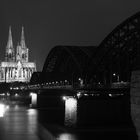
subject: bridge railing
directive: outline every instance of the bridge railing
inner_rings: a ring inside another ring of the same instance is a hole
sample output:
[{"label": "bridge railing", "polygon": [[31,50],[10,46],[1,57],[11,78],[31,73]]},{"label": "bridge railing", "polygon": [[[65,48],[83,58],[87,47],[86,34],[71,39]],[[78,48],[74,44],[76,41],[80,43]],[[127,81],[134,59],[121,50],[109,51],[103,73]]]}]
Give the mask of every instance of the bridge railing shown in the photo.
[{"label": "bridge railing", "polygon": [[84,90],[102,89],[117,89],[128,88],[130,87],[130,83],[128,82],[116,82],[114,83],[110,84],[112,85],[103,85],[99,83],[95,84],[86,85],[74,84],[64,83],[66,84],[62,83],[64,84],[51,84],[53,83],[49,84],[47,83],[39,84],[35,84],[21,85],[21,86],[19,85],[11,87],[10,86],[10,90],[41,90],[45,89],[43,90],[48,89],[64,89],[79,90],[79,89]]}]

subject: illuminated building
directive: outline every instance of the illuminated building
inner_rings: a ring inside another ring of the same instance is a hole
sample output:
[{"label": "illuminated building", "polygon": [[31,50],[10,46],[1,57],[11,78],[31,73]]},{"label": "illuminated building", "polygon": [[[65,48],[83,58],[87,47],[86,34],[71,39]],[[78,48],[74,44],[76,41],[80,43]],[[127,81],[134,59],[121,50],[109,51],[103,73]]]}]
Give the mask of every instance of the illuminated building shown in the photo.
[{"label": "illuminated building", "polygon": [[6,83],[13,82],[29,82],[32,75],[32,73],[36,71],[36,64],[33,62],[29,62],[29,50],[26,45],[25,40],[24,33],[24,29],[22,26],[21,38],[20,42],[16,47],[16,51],[14,48],[12,37],[11,26],[9,29],[9,35],[7,44],[6,48],[5,57],[5,61],[1,62],[0,65],[0,82],[8,82]]}]

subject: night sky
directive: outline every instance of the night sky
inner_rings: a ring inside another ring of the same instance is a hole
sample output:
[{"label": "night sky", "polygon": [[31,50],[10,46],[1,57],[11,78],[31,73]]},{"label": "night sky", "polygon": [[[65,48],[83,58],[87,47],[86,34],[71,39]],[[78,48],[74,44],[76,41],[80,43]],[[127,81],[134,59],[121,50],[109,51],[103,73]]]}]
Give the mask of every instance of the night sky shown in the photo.
[{"label": "night sky", "polygon": [[11,25],[12,29],[12,34],[15,47],[20,40],[21,28],[23,24],[25,30],[25,34],[26,44],[30,51],[29,53],[30,61],[35,61],[37,64],[37,70],[41,71],[46,58],[49,52],[54,46],[59,45],[81,45],[85,46],[88,45],[95,46],[99,45],[102,40],[118,25],[127,18],[136,13],[140,11],[140,0],[43,0],[1,0],[0,3],[0,61],[4,60],[5,47],[7,43],[8,33],[9,26]]}]

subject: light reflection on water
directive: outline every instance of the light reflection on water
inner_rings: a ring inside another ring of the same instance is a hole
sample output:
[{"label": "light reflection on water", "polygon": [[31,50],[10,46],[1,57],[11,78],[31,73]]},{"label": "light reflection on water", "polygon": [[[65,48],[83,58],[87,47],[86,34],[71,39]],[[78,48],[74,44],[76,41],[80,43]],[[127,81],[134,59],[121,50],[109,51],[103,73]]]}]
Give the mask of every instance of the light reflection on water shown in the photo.
[{"label": "light reflection on water", "polygon": [[[5,116],[2,117],[6,118],[4,120],[4,124],[5,124],[4,126],[6,130],[14,132],[23,130],[28,133],[29,132],[30,134],[31,130],[33,132],[37,127],[37,111],[32,109],[30,109],[26,110],[26,107],[22,107],[18,105],[13,106],[7,107],[4,109],[9,108],[9,111],[5,112]],[[26,127],[27,126],[29,127]]]},{"label": "light reflection on water", "polygon": [[60,134],[57,138],[57,140],[77,140],[77,137],[75,135],[68,133],[64,133]]},{"label": "light reflection on water", "polygon": [[5,105],[4,104],[0,104],[0,117],[3,117],[5,112]]},{"label": "light reflection on water", "polygon": [[28,109],[27,112],[28,116],[32,116],[33,115],[37,116],[37,110],[35,109]]},{"label": "light reflection on water", "polygon": [[0,103],[0,117],[4,117],[4,115],[7,109],[9,109],[9,106],[4,104]]},{"label": "light reflection on water", "polygon": [[28,109],[27,113],[28,115],[28,130],[34,132],[36,132],[38,128],[38,113],[36,109]]},{"label": "light reflection on water", "polygon": [[65,125],[69,126],[74,125],[76,124],[77,120],[77,99],[76,99],[72,97],[67,97],[67,99],[65,101]]},{"label": "light reflection on water", "polygon": [[[48,132],[50,131],[45,128],[41,129],[39,129],[38,115],[38,110],[36,109],[28,108],[18,105],[10,106],[2,104],[0,104],[0,115],[3,117],[0,122],[1,127],[0,128],[2,128],[5,134],[10,134],[10,135],[4,135],[3,139],[10,139],[10,137],[12,133],[12,135],[11,139],[14,139],[18,134],[18,136],[25,135],[28,137],[29,136],[31,136],[35,139],[33,140],[38,140],[38,134],[44,134],[44,139],[49,138],[51,133]],[[57,135],[59,136],[54,138],[54,139],[59,140],[78,140],[74,134],[68,133],[61,133],[61,132]],[[51,137],[54,137],[53,133]]]},{"label": "light reflection on water", "polygon": [[14,109],[17,110],[19,109],[19,106],[17,105],[15,105]]}]

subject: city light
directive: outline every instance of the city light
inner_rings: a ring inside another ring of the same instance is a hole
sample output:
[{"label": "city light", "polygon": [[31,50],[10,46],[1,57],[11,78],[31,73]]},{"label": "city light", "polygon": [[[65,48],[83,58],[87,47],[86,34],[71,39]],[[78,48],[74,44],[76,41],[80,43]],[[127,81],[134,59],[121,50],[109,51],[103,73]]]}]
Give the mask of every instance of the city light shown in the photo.
[{"label": "city light", "polygon": [[67,133],[62,133],[64,134],[60,134],[57,139],[58,140],[76,140],[77,139],[74,135]]},{"label": "city light", "polygon": [[16,97],[20,96],[16,93],[15,96]]},{"label": "city light", "polygon": [[34,109],[28,109],[28,111],[27,109],[28,115],[32,116],[30,115],[37,115],[37,111]]},{"label": "city light", "polygon": [[65,99],[65,125],[69,126],[74,125],[76,124],[77,118],[77,99],[71,96],[67,96]]},{"label": "city light", "polygon": [[4,104],[0,104],[0,117],[3,117],[5,112],[5,105]]},{"label": "city light", "polygon": [[77,95],[78,99],[79,98],[82,96],[81,92],[78,92]]},{"label": "city light", "polygon": [[37,104],[37,94],[32,92],[33,93],[30,93],[31,98],[31,102],[32,106],[36,106]]},{"label": "city light", "polygon": [[5,96],[5,93],[1,93],[3,94],[0,94],[1,96]]},{"label": "city light", "polygon": [[112,97],[112,94],[107,94],[111,97]]},{"label": "city light", "polygon": [[113,73],[113,76],[116,76],[116,73]]},{"label": "city light", "polygon": [[66,96],[64,96],[61,98],[65,101],[67,99]]},{"label": "city light", "polygon": [[76,99],[72,98],[68,98],[66,101],[66,106],[68,107],[69,111],[73,111],[71,110],[75,109],[77,103]]}]

